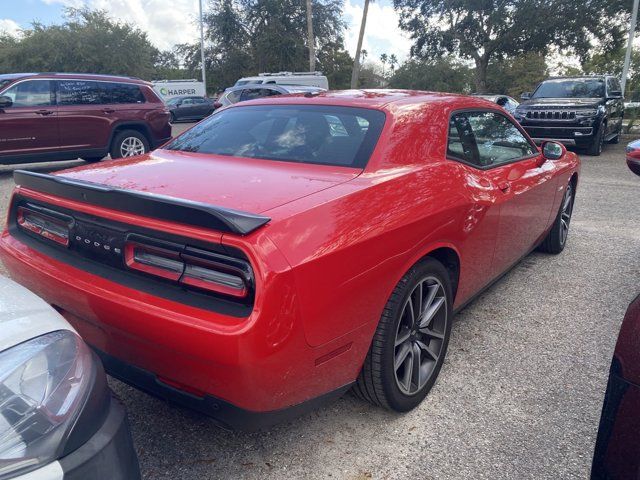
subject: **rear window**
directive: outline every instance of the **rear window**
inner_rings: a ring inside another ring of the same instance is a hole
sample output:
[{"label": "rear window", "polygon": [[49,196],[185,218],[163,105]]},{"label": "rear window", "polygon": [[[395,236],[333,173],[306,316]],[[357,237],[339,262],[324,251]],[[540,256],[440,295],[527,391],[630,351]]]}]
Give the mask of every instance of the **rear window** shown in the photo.
[{"label": "rear window", "polygon": [[139,103],[143,103],[145,99],[138,85],[133,84],[99,81],[77,80],[58,80],[58,105],[65,105],[118,104]]},{"label": "rear window", "polygon": [[385,121],[385,114],[377,110],[347,107],[325,106],[270,105],[266,106],[243,106],[220,111],[194,127],[165,147],[170,150],[204,153],[229,156],[364,168],[374,149]]}]

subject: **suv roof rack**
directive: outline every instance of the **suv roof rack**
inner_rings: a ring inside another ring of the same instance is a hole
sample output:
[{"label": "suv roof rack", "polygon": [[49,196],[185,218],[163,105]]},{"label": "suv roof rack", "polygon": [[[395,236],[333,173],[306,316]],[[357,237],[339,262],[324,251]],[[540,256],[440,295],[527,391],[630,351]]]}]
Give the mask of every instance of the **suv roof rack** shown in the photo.
[{"label": "suv roof rack", "polygon": [[159,80],[153,80],[150,82],[155,83],[168,83],[187,82],[200,82],[200,80],[194,79],[176,79],[172,80],[168,79],[163,79]]},{"label": "suv roof rack", "polygon": [[88,73],[72,72],[39,72],[33,75],[51,76],[56,75],[70,75],[75,76],[75,75],[103,77],[114,78],[123,78],[137,80],[142,80],[141,78],[133,76],[120,75],[104,74]]},{"label": "suv roof rack", "polygon": [[263,77],[274,76],[297,76],[295,75],[302,76],[307,76],[311,75],[316,76],[321,76],[322,72],[321,71],[305,72],[297,72],[284,71],[280,72],[270,73],[267,72],[263,73],[259,73],[258,77],[259,76]]}]

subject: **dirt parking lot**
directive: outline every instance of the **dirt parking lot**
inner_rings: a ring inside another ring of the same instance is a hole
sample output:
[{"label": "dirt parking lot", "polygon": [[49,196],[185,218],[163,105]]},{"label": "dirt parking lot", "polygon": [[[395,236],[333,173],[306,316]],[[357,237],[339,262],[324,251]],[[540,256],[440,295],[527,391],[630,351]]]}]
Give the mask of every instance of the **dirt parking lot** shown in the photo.
[{"label": "dirt parking lot", "polygon": [[[584,478],[588,475],[610,360],[626,306],[640,291],[640,180],[626,169],[623,145],[608,145],[601,157],[582,156],[583,165],[568,246],[559,257],[533,253],[456,317],[448,357],[437,385],[420,408],[403,415],[389,413],[359,401],[349,394],[323,409],[263,433],[251,434],[231,433],[219,429],[207,417],[164,403],[114,380],[110,384],[127,406],[144,477],[148,479],[291,478],[384,479],[531,479]],[[0,172],[0,214],[4,216],[13,183],[9,167]],[[83,162],[37,166],[42,171]]]}]

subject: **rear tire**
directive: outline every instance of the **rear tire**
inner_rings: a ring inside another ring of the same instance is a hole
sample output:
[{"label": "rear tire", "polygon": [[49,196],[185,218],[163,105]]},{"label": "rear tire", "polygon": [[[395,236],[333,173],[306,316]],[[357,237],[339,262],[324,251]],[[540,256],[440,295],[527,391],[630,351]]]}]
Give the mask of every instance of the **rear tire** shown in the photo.
[{"label": "rear tire", "polygon": [[610,145],[611,144],[618,144],[620,139],[620,133],[619,133],[609,140]]},{"label": "rear tire", "polygon": [[568,238],[569,228],[573,210],[575,197],[575,190],[573,182],[570,181],[567,186],[560,208],[553,225],[551,229],[539,247],[540,251],[552,254],[558,254],[563,251]]},{"label": "rear tire", "polygon": [[452,314],[452,291],[449,275],[443,264],[432,258],[427,258],[412,267],[398,283],[386,304],[361,371],[352,391],[356,396],[375,405],[399,412],[411,410],[421,403],[435,383],[445,358],[451,332]]},{"label": "rear tire", "polygon": [[112,159],[141,155],[150,151],[150,147],[149,142],[145,136],[139,132],[134,130],[124,130],[117,133],[112,142],[110,153]]}]

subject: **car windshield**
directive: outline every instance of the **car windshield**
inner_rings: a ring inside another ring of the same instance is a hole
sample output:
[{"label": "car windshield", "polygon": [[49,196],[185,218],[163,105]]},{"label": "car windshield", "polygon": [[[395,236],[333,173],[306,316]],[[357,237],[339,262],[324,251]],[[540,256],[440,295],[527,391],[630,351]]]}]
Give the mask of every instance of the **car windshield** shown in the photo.
[{"label": "car windshield", "polygon": [[541,83],[534,93],[532,98],[595,98],[604,97],[605,93],[605,82],[601,79],[588,79],[575,79],[549,80]]},{"label": "car windshield", "polygon": [[270,105],[266,106],[242,106],[220,111],[177,138],[164,148],[171,150],[204,153],[237,157],[242,157],[364,168],[375,146],[385,121],[385,115],[382,111],[348,107],[305,105]]}]

